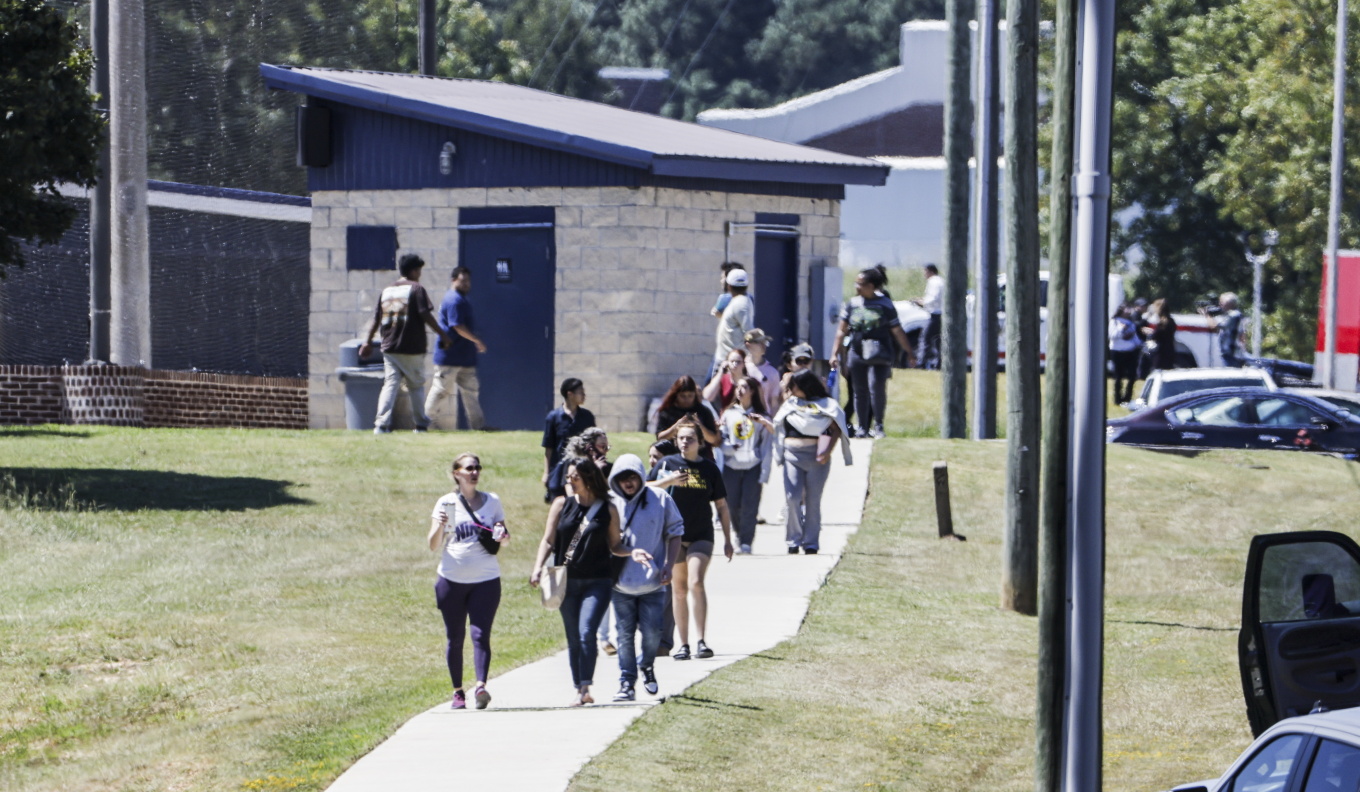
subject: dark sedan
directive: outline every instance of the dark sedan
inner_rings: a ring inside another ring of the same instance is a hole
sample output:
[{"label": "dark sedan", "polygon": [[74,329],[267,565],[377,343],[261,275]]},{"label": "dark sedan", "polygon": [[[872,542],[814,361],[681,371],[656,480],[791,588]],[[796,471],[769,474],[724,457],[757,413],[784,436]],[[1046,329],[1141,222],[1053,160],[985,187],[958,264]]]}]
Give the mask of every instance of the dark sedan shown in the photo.
[{"label": "dark sedan", "polygon": [[1195,448],[1280,448],[1323,451],[1355,457],[1360,446],[1360,419],[1347,410],[1309,395],[1271,391],[1259,388],[1219,388],[1180,395],[1122,418],[1107,421],[1107,442],[1145,446]]}]

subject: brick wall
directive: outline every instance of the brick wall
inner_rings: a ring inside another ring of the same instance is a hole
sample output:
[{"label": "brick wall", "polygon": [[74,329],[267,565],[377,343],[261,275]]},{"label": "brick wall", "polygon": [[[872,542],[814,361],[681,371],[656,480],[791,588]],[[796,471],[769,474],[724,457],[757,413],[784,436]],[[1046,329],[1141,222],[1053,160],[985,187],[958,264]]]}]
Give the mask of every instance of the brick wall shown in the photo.
[{"label": "brick wall", "polygon": [[147,371],[145,382],[145,425],[155,427],[226,427],[304,429],[308,427],[306,380],[187,372]]},{"label": "brick wall", "polygon": [[0,366],[0,425],[28,425],[61,422],[63,401],[61,369],[56,367],[28,365]]},{"label": "brick wall", "polygon": [[[580,377],[590,385],[590,407],[604,429],[631,431],[641,429],[648,400],[663,393],[678,374],[707,372],[713,354],[715,321],[708,315],[717,294],[717,268],[724,255],[725,222],[752,223],[758,212],[800,215],[798,334],[807,338],[807,273],[812,262],[836,263],[839,255],[840,203],[834,200],[683,190],[661,187],[530,187],[450,190],[321,191],[313,194],[311,309],[309,331],[309,403],[312,428],[341,428],[345,425],[344,388],[334,373],[340,344],[365,332],[379,291],[396,276],[394,272],[346,269],[346,227],[352,223],[397,226],[400,254],[417,253],[427,262],[426,287],[437,306],[447,283],[444,276],[458,261],[458,214],[461,207],[508,206],[556,206],[555,384],[567,377]],[[756,236],[741,232],[730,238],[731,259],[752,265]]]},{"label": "brick wall", "polygon": [[308,427],[306,380],[147,370],[135,367],[105,366],[0,366],[0,425],[62,423],[164,427],[232,427],[304,429]]}]

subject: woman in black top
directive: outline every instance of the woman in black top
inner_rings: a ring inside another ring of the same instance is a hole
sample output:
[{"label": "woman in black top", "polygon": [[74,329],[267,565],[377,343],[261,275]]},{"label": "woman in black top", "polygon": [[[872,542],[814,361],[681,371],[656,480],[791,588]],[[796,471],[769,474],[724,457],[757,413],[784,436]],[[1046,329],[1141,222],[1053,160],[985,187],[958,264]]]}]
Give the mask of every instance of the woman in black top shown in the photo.
[{"label": "woman in black top", "polygon": [[1153,361],[1153,368],[1167,370],[1175,368],[1176,340],[1177,327],[1164,298],[1154,301],[1148,308],[1149,325],[1143,329],[1143,333],[1155,346]]},{"label": "woman in black top", "polygon": [[530,581],[531,586],[538,586],[550,553],[554,564],[567,566],[567,587],[560,608],[566,634],[570,667],[576,694],[570,706],[580,706],[595,702],[590,694],[598,651],[595,638],[598,627],[608,608],[614,579],[610,555],[616,550],[623,550],[619,514],[610,501],[606,482],[598,466],[590,459],[572,459],[565,465],[565,480],[573,494],[556,499],[551,506]]},{"label": "woman in black top", "polygon": [[[675,438],[679,421],[690,415],[700,428],[706,446],[721,445],[721,438],[716,417],[700,400],[698,385],[692,377],[686,375],[677,379],[663,398],[658,411],[657,436],[658,440],[671,440]],[[710,451],[705,458],[712,458]]]},{"label": "woman in black top", "polygon": [[[691,419],[679,421],[676,439],[681,453],[661,459],[651,473],[652,485],[667,488],[684,522],[681,550],[672,578],[673,611],[682,646],[672,657],[678,660],[713,657],[713,653],[705,641],[706,620],[708,607],[705,584],[706,573],[714,550],[715,538],[713,515],[715,508],[724,534],[724,555],[730,562],[734,553],[731,532],[731,521],[722,474],[716,464],[700,455],[702,444],[699,428]],[[692,613],[697,641],[695,651],[691,656],[689,621]]]}]

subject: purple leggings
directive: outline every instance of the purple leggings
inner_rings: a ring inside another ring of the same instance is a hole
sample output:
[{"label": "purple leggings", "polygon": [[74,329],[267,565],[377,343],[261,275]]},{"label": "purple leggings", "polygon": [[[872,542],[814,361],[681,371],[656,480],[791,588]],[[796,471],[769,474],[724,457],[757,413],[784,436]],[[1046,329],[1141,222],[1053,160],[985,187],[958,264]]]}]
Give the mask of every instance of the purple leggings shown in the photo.
[{"label": "purple leggings", "polygon": [[463,646],[466,625],[470,621],[476,679],[486,682],[491,656],[490,638],[492,625],[501,597],[501,582],[499,578],[472,584],[462,584],[449,581],[441,576],[435,586],[436,602],[444,621],[448,641],[446,657],[452,685],[455,690],[463,688]]}]

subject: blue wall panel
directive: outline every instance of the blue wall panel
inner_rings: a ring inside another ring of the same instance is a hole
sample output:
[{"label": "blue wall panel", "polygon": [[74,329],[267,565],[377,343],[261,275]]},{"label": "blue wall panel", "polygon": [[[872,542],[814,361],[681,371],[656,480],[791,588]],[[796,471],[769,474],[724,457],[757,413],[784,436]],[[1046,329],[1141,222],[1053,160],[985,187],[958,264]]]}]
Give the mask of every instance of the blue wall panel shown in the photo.
[{"label": "blue wall panel", "polygon": [[[331,103],[333,162],[328,168],[309,168],[310,190],[350,190],[533,186],[638,186],[646,172],[642,170],[383,113]],[[457,148],[449,175],[440,173],[440,152],[445,142],[453,142]]]}]

